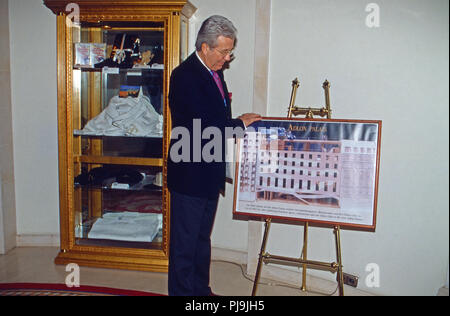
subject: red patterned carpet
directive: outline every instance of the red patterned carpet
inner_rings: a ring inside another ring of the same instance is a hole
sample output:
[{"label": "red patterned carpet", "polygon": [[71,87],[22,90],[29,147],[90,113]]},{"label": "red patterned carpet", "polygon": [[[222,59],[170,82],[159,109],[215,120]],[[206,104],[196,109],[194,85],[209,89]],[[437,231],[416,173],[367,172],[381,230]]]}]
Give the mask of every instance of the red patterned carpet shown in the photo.
[{"label": "red patterned carpet", "polygon": [[0,296],[163,296],[163,295],[147,292],[128,290],[109,288],[105,287],[83,286],[70,288],[63,284],[54,284],[32,283],[0,283]]}]

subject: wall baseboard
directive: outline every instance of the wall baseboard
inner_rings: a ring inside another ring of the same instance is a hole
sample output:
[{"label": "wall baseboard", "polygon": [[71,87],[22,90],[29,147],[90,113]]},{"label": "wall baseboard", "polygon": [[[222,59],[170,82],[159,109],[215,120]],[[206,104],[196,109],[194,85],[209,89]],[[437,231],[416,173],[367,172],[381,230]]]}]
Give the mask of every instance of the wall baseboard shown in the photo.
[{"label": "wall baseboard", "polygon": [[17,235],[16,238],[17,247],[59,247],[60,245],[60,236],[55,234],[25,234],[21,235]]},{"label": "wall baseboard", "polygon": [[[296,287],[300,290],[302,277],[301,269],[297,269],[295,270],[275,265],[267,265],[265,264],[261,272],[261,282],[268,282],[273,285],[279,283],[291,286]],[[337,282],[330,281],[313,275],[307,274],[306,286],[307,292],[325,295],[338,295]],[[221,261],[225,261],[246,266],[247,264],[247,253],[243,251],[239,251],[214,247],[212,248],[212,260]],[[347,296],[373,296],[373,294],[344,285],[344,294]],[[254,274],[246,272],[250,278],[254,279]]]}]

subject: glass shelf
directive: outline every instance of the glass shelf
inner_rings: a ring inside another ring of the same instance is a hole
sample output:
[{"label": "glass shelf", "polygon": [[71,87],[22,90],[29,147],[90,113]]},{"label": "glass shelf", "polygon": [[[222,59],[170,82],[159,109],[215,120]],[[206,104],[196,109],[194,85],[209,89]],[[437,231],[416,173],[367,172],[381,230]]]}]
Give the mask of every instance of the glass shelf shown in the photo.
[{"label": "glass shelf", "polygon": [[[148,137],[124,136],[76,135],[81,137],[81,154],[84,156],[99,156],[99,155],[107,157],[126,157],[162,159],[163,155],[162,149],[163,147],[163,137]],[[101,147],[95,155],[93,154],[92,149],[97,143],[101,143]]]},{"label": "glass shelf", "polygon": [[150,176],[146,175],[143,180],[136,184],[132,185],[125,183],[120,183],[111,178],[106,180],[102,185],[94,185],[86,184],[74,183],[74,188],[76,189],[81,188],[85,188],[89,190],[104,190],[102,191],[110,190],[133,191],[137,191],[158,192],[162,192],[162,186],[155,184],[156,176]]}]

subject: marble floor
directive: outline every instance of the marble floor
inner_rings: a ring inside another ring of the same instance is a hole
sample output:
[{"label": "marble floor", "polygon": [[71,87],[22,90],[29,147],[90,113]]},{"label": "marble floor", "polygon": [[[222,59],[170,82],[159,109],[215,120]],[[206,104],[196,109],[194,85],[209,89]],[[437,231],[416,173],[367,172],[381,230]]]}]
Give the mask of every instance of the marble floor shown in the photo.
[{"label": "marble floor", "polygon": [[[58,248],[44,247],[25,247],[13,249],[6,255],[0,255],[0,283],[64,283],[70,272],[66,272],[65,266],[54,265],[53,261],[58,252]],[[96,286],[118,288],[130,290],[145,291],[167,295],[167,273],[159,273],[80,267],[80,284],[86,286]],[[252,280],[246,278],[240,265],[230,262],[213,260],[211,270],[211,287],[216,294],[223,296],[247,296],[251,294],[253,284]],[[262,279],[258,289],[258,296],[316,296],[337,295],[336,286],[326,289],[312,289],[304,293],[300,289],[289,286],[281,285],[278,282]],[[347,291],[345,295],[368,295],[366,293],[352,289],[351,293]]]}]

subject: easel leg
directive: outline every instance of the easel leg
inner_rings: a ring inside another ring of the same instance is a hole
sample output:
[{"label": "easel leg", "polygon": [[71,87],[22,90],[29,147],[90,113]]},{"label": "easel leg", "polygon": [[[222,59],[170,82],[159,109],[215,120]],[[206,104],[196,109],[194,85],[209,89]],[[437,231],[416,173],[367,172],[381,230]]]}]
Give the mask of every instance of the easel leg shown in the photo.
[{"label": "easel leg", "polygon": [[[309,223],[307,222],[305,222],[304,229],[304,237],[302,254],[302,258],[303,260],[307,260],[307,251],[308,235],[308,231]],[[307,269],[307,265],[305,264],[303,264],[302,275],[302,285],[301,290],[304,292],[306,292],[306,283]]]},{"label": "easel leg", "polygon": [[342,258],[341,254],[340,235],[340,226],[336,226],[335,228],[336,242],[337,260],[338,268],[337,274],[337,278],[339,289],[339,294],[340,296],[344,296],[344,292],[343,271]]},{"label": "easel leg", "polygon": [[265,226],[265,230],[261,248],[259,256],[258,264],[255,277],[254,283],[253,285],[252,296],[255,296],[256,294],[261,272],[263,260],[263,255],[264,257],[266,247],[267,239],[270,228],[271,223],[271,219],[266,219]]}]

